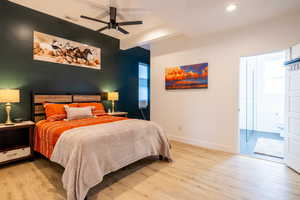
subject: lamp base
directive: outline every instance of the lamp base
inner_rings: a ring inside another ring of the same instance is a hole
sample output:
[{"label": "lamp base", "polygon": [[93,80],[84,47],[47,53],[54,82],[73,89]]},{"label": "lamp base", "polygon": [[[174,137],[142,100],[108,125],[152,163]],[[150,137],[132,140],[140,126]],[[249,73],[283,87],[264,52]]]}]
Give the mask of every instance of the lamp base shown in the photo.
[{"label": "lamp base", "polygon": [[13,125],[16,124],[11,121],[7,121],[3,124],[8,125]]},{"label": "lamp base", "polygon": [[113,99],[112,101],[112,113],[116,112],[115,111],[115,103]]},{"label": "lamp base", "polygon": [[15,124],[11,121],[10,114],[12,107],[10,103],[6,103],[5,105],[5,109],[7,114],[7,119],[5,123],[5,125],[13,125]]}]

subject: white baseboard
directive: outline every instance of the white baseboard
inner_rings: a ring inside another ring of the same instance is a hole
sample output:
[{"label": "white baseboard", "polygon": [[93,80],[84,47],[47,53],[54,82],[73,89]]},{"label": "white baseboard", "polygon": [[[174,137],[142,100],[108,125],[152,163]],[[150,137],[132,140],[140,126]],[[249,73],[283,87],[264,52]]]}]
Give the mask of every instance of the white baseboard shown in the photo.
[{"label": "white baseboard", "polygon": [[168,138],[171,140],[172,140],[188,144],[209,149],[217,150],[232,153],[236,153],[234,147],[219,144],[209,143],[211,142],[202,141],[197,139],[185,138],[179,136],[169,135],[168,134]]}]

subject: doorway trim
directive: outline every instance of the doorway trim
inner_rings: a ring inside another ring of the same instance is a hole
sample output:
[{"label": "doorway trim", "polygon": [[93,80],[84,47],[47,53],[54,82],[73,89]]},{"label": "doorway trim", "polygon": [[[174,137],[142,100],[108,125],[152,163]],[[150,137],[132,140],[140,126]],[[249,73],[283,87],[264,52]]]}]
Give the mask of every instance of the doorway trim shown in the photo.
[{"label": "doorway trim", "polygon": [[[240,56],[239,59],[239,63],[237,71],[238,77],[238,81],[237,79],[238,86],[236,87],[237,91],[237,112],[237,123],[236,136],[237,134],[236,141],[236,148],[237,146],[236,152],[238,155],[246,157],[251,158],[268,161],[277,163],[285,165],[284,158],[281,162],[274,160],[269,160],[249,155],[243,154],[240,152],[241,148],[240,143],[241,138],[240,131],[240,117],[241,111],[240,113],[241,107],[240,102],[241,92],[240,94],[241,84],[241,59],[244,57],[251,57],[269,54],[277,53],[285,51],[289,50],[288,49],[284,49],[282,50],[277,50],[261,53],[245,56]],[[282,65],[284,66],[284,62]]]}]

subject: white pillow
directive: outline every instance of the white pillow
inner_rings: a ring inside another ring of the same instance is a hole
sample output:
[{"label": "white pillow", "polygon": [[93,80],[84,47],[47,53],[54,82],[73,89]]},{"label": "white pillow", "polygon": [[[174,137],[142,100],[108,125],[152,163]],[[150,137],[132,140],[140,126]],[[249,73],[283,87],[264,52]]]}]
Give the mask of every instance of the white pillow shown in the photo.
[{"label": "white pillow", "polygon": [[92,111],[93,107],[92,106],[82,107],[70,107],[66,105],[65,106],[64,105],[65,109],[65,110],[67,114],[67,120],[74,120],[78,119],[89,118],[93,117]]}]

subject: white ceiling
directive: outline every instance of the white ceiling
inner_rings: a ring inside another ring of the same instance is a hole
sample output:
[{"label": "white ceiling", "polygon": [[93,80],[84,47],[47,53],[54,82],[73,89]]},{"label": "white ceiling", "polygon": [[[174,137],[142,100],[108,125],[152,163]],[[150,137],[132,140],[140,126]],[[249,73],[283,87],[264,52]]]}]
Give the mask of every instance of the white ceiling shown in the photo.
[{"label": "white ceiling", "polygon": [[[122,34],[114,30],[109,30],[102,32],[108,35],[124,40],[132,38],[140,34],[146,34],[148,30],[153,30],[161,27],[165,28],[172,28],[172,33],[176,30],[179,34],[183,34],[189,36],[195,36],[206,35],[212,33],[221,32],[261,22],[290,13],[300,11],[300,0],[215,0],[50,0],[46,1],[42,0],[9,0],[22,5],[63,19],[86,27],[95,30],[104,26],[100,23],[94,22],[80,18],[79,15],[86,15],[92,17],[96,17],[103,13],[111,5],[116,6],[124,17],[123,19],[119,19],[119,21],[144,20],[144,25],[130,26],[123,27],[132,34],[126,35]],[[238,9],[232,13],[228,13],[225,9],[228,4],[233,2],[238,4]],[[70,17],[72,19],[66,19],[66,16]],[[108,17],[101,19],[108,20]]]},{"label": "white ceiling", "polygon": [[105,24],[103,24],[80,18],[80,15],[85,15],[90,17],[95,18],[101,19],[105,21],[109,21],[109,16],[103,17],[98,16],[108,11],[110,5],[114,6],[121,9],[126,9],[124,10],[117,10],[117,13],[121,14],[124,18],[117,17],[117,21],[132,21],[141,20],[145,23],[142,25],[129,26],[123,27],[132,34],[125,35],[113,29],[104,31],[102,33],[121,39],[125,38],[144,30],[151,29],[156,26],[164,25],[164,22],[153,14],[149,9],[145,8],[140,5],[138,0],[94,0],[10,0],[10,1],[33,9],[42,12],[86,27],[95,30],[105,26]]},{"label": "white ceiling", "polygon": [[[162,1],[154,0],[146,1],[144,6],[150,8],[155,11],[155,15],[174,26],[181,32],[189,36],[202,35],[233,29],[251,24],[253,24],[272,19],[272,18],[287,14],[291,12],[295,12],[300,10],[300,0],[225,0],[166,0]],[[230,13],[226,12],[226,7],[231,3],[235,3],[238,5],[238,9],[234,12]]]}]

